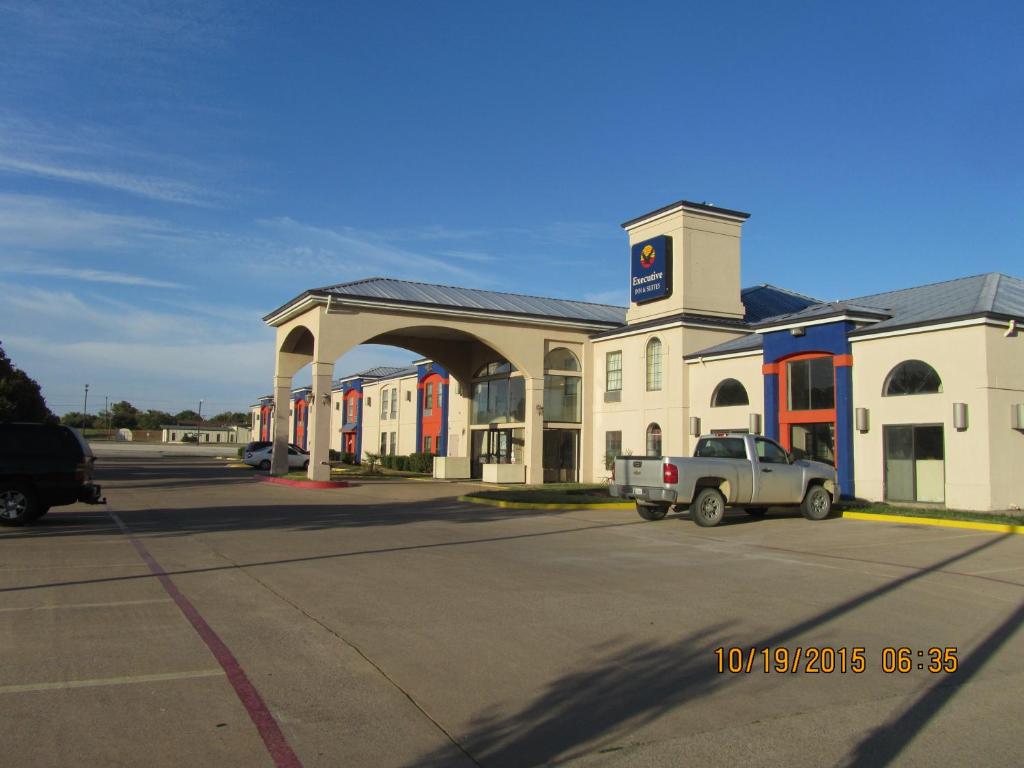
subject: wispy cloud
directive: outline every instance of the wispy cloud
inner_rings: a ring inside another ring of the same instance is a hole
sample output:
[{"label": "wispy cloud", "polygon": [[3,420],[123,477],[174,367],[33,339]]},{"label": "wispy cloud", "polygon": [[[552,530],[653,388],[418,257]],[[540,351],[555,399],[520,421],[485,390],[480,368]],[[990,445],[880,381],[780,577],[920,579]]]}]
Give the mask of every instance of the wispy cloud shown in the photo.
[{"label": "wispy cloud", "polygon": [[16,157],[6,154],[0,154],[0,172],[25,175],[116,190],[155,200],[193,205],[212,205],[211,201],[205,198],[205,193],[194,185],[170,179],[115,171],[92,169]]},{"label": "wispy cloud", "polygon": [[628,293],[625,283],[622,288],[613,290],[585,293],[583,299],[584,301],[615,306],[626,306],[628,303]]},{"label": "wispy cloud", "polygon": [[0,272],[29,275],[52,277],[90,282],[130,286],[161,288],[182,288],[181,284],[128,273],[81,268],[26,264],[6,264],[0,261]]}]

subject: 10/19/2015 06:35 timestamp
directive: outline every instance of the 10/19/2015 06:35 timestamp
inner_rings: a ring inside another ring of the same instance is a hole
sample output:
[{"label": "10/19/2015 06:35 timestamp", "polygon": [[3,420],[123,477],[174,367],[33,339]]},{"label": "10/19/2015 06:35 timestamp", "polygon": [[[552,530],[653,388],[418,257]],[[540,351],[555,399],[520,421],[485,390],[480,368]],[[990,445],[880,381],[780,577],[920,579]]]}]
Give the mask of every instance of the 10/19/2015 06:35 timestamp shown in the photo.
[{"label": "10/19/2015 06:35 timestamp", "polygon": [[[868,670],[869,662],[866,648],[861,646],[839,647],[824,646],[770,647],[723,647],[715,648],[716,671],[720,674],[759,673],[793,674],[797,673],[814,674],[848,673],[861,674]],[[958,668],[957,647],[951,646],[941,647],[935,646],[920,650],[904,646],[887,646],[882,648],[877,660],[882,673],[907,674],[918,670],[934,674],[947,674],[956,672]]]}]

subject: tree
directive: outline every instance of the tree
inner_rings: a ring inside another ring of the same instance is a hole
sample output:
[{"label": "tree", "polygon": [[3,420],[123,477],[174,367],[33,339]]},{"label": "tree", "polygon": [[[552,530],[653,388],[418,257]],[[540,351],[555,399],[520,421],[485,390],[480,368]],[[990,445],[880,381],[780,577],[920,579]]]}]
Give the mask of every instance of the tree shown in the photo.
[{"label": "tree", "polygon": [[56,422],[57,418],[48,408],[43,397],[38,383],[13,365],[0,346],[0,421]]},{"label": "tree", "polygon": [[207,420],[211,423],[228,425],[249,426],[251,422],[250,414],[242,412],[232,412],[228,411],[216,415]]},{"label": "tree", "polygon": [[113,429],[128,428],[136,428],[139,410],[126,401],[120,401],[110,406],[109,421],[109,427]]},{"label": "tree", "polygon": [[83,429],[88,429],[94,427],[96,417],[92,415],[88,415],[80,412],[70,412],[63,415],[60,420],[63,425]]},{"label": "tree", "polygon": [[195,424],[199,422],[200,418],[198,412],[187,409],[178,413],[173,417],[176,424]]},{"label": "tree", "polygon": [[139,413],[137,417],[137,425],[139,429],[148,430],[156,430],[165,425],[172,425],[175,421],[175,417],[169,413],[157,410],[150,409],[143,413]]}]

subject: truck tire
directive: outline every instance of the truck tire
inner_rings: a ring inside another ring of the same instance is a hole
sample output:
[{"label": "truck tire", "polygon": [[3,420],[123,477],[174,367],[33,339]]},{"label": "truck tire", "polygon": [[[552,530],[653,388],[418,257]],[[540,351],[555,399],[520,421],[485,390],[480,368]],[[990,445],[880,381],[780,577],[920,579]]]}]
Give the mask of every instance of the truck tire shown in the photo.
[{"label": "truck tire", "polygon": [[669,505],[648,505],[637,502],[636,507],[638,515],[647,521],[657,521],[663,519],[667,514],[669,509]]},{"label": "truck tire", "polygon": [[724,517],[726,499],[717,488],[705,487],[698,492],[690,506],[691,517],[696,524],[702,527],[713,527],[719,524]]},{"label": "truck tire", "polygon": [[828,517],[831,511],[832,505],[832,497],[822,485],[815,485],[808,488],[801,505],[801,512],[806,519],[813,520],[822,520]]},{"label": "truck tire", "polygon": [[764,517],[767,513],[768,509],[764,507],[748,507],[743,509],[747,514],[753,517],[760,518]]},{"label": "truck tire", "polygon": [[29,485],[16,481],[0,482],[0,525],[23,525],[36,519],[39,515],[40,505],[36,494]]}]

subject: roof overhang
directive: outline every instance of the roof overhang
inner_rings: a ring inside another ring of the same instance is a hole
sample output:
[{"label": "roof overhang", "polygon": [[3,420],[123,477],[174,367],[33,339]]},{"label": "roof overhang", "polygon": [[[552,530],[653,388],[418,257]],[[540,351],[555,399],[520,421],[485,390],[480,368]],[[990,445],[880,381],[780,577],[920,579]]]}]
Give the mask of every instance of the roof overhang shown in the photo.
[{"label": "roof overhang", "polygon": [[852,312],[845,310],[838,311],[822,315],[817,315],[803,319],[788,318],[752,325],[753,333],[762,334],[798,328],[829,324],[846,321],[861,325],[876,323],[891,318],[890,314],[883,312]]},{"label": "roof overhang", "polygon": [[745,212],[723,208],[704,203],[696,203],[691,201],[681,200],[637,217],[626,222],[620,226],[627,231],[662,217],[683,211],[689,211],[704,215],[708,215],[741,223],[747,220],[751,214]]}]

